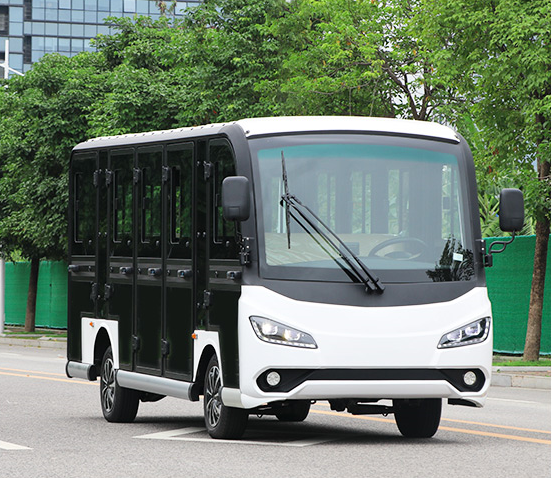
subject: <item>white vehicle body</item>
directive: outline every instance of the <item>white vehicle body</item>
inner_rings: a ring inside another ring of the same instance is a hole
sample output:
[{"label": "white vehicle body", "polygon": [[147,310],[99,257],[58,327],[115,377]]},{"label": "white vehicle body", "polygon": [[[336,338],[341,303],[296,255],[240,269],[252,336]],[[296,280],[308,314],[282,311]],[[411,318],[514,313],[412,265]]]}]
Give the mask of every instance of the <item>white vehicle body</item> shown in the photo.
[{"label": "white vehicle body", "polygon": [[[303,419],[312,401],[328,400],[333,409],[355,413],[395,413],[400,430],[407,436],[431,436],[438,426],[441,398],[454,405],[483,407],[491,379],[492,317],[483,271],[489,260],[481,239],[473,160],[466,142],[450,128],[432,123],[375,118],[299,117],[250,119],[234,123],[95,139],[74,148],[71,172],[68,376],[102,380],[102,410],[109,421],[129,421],[135,417],[138,399],[155,401],[165,395],[196,400],[205,393],[206,425],[213,437],[238,436],[247,413],[274,414],[281,419]],[[236,424],[235,430],[217,428],[220,416]],[[435,423],[425,428],[414,420],[417,415]],[[378,405],[379,400],[393,400],[394,406]],[[117,393],[134,406],[123,407]]]}]

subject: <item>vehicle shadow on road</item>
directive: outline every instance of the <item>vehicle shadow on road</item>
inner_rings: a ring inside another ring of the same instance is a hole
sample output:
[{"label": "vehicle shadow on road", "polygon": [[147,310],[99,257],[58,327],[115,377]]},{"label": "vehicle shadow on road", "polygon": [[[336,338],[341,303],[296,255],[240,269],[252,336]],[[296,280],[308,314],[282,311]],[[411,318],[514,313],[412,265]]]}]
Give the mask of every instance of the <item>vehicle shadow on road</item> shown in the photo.
[{"label": "vehicle shadow on road", "polygon": [[[252,416],[249,421],[248,426],[242,438],[238,440],[219,441],[213,439],[213,443],[240,442],[249,445],[276,445],[294,447],[316,446],[381,445],[390,445],[403,446],[407,444],[416,446],[456,444],[456,441],[437,436],[431,439],[408,439],[404,437],[396,430],[388,426],[379,424],[361,429],[341,424],[324,424],[306,421],[297,423],[289,422],[282,422],[273,417],[264,417],[260,418]],[[193,441],[204,441],[210,438],[205,428],[203,416],[139,416],[132,426],[136,426],[136,434],[143,438],[147,438],[149,433],[150,438]]]}]

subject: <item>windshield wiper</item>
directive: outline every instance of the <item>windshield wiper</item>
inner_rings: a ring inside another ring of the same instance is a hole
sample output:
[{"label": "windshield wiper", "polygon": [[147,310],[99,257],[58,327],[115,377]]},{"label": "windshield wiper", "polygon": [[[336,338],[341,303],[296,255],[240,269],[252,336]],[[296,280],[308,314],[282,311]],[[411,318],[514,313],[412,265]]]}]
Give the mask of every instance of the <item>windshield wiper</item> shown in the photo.
[{"label": "windshield wiper", "polygon": [[[288,186],[287,173],[285,162],[284,153],[285,152],[281,151],[282,171],[282,176],[284,187],[284,197],[290,197]],[[287,233],[287,237],[288,249],[291,249],[290,224],[290,215],[289,206],[287,202],[285,202],[286,229]]]},{"label": "windshield wiper", "polygon": [[[366,292],[371,292],[376,291],[381,293],[385,290],[385,286],[381,283],[380,279],[370,271],[359,257],[344,243],[339,236],[316,215],[309,207],[305,205],[295,196],[290,194],[288,185],[286,168],[283,150],[281,154],[282,162],[282,177],[284,185],[284,193],[281,197],[281,203],[285,208],[288,248],[291,248],[290,231],[290,217],[292,217],[307,233],[311,235],[324,251],[349,275],[349,271],[358,280],[364,284],[366,288]],[[305,223],[309,226],[323,239],[326,244],[333,252],[328,251],[321,242],[317,241],[307,227]],[[347,264],[348,269],[344,268],[343,264],[334,256],[336,255]],[[289,209],[293,209],[297,214],[293,214]]]}]

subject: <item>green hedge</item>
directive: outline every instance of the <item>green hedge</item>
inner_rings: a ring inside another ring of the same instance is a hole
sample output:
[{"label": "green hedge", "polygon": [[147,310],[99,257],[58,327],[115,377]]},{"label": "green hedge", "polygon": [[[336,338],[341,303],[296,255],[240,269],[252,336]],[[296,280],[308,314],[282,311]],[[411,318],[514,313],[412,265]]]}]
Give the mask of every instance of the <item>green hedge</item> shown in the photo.
[{"label": "green hedge", "polygon": [[[496,352],[507,353],[522,353],[524,348],[532,276],[535,236],[522,236],[515,239],[514,243],[510,244],[503,253],[493,255],[494,265],[486,270],[488,291],[492,305],[494,321],[494,348]],[[44,262],[40,264],[37,304],[36,323],[37,327],[65,328],[67,313],[67,265],[62,262]],[[7,262],[6,267],[6,324],[24,324],[30,264],[22,262],[18,263]],[[543,314],[543,324],[541,346],[541,353],[551,354],[550,253],[549,248]],[[488,245],[495,239],[485,239]]]}]

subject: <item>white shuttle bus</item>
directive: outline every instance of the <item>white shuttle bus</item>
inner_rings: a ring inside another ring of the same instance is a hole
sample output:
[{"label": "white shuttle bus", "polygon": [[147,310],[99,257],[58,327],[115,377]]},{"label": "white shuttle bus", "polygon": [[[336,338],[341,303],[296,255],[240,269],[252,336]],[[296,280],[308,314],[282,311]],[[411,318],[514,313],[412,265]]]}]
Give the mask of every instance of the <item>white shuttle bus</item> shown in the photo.
[{"label": "white shuttle bus", "polygon": [[[284,421],[303,421],[314,401],[327,401],[333,410],[359,414],[394,414],[399,431],[406,437],[432,437],[438,429],[443,403],[482,408],[491,382],[492,318],[483,270],[493,259],[481,238],[474,164],[467,142],[450,128],[434,123],[375,118],[335,117],[283,117],[240,120],[233,123],[93,139],[75,146],[70,166],[68,355],[67,376],[100,381],[100,403],[106,420],[125,423],[135,419],[140,401],[156,401],[167,395],[197,401],[203,396],[206,428],[213,438],[241,438],[250,415],[272,415]],[[502,191],[500,219],[503,231],[518,232],[523,224],[523,197],[517,189]]]}]

